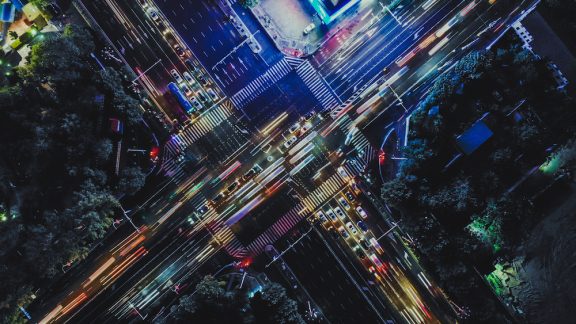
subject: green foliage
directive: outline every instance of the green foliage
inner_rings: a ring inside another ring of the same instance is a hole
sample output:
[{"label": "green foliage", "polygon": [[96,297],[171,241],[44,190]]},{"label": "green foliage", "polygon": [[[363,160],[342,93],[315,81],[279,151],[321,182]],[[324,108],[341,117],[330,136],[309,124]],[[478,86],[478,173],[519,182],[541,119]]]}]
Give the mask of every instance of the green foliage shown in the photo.
[{"label": "green foliage", "polygon": [[[113,144],[105,134],[109,115],[137,122],[140,112],[138,101],[124,92],[125,83],[114,70],[95,73],[87,63],[88,56],[95,48],[91,35],[86,29],[70,24],[61,35],[56,33],[32,46],[27,65],[16,70],[17,77],[10,80],[0,80],[0,145],[5,153],[0,158],[0,197],[19,197],[9,207],[17,211],[19,216],[0,223],[0,300],[0,315],[5,321],[13,315],[12,311],[18,303],[23,303],[30,287],[41,287],[61,273],[62,264],[83,259],[91,246],[105,235],[119,209],[119,204],[115,196],[126,190],[132,193],[140,189],[146,177],[138,167],[125,170],[119,186],[107,175]],[[104,106],[94,99],[104,94]]]},{"label": "green foliage", "polygon": [[252,323],[263,324],[272,323],[303,324],[304,322],[298,311],[296,302],[288,297],[284,288],[276,283],[266,284],[261,291],[257,293],[251,298],[243,291],[237,290],[225,291],[225,282],[220,282],[211,276],[205,276],[197,285],[194,294],[180,297],[178,305],[172,307],[170,317],[166,322],[175,323],[188,323],[192,322],[205,323]]},{"label": "green foliage", "polygon": [[238,3],[242,5],[245,8],[252,8],[259,4],[260,0],[239,0]]}]

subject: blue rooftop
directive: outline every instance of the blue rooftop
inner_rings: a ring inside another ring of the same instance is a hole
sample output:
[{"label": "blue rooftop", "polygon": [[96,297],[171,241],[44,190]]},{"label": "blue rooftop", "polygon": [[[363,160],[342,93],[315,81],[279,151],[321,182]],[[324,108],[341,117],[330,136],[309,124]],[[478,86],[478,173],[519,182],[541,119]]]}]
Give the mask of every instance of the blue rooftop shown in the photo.
[{"label": "blue rooftop", "polygon": [[467,155],[469,155],[479,148],[483,144],[489,139],[493,136],[493,133],[483,121],[479,121],[461,135],[457,137],[457,144],[462,151]]}]

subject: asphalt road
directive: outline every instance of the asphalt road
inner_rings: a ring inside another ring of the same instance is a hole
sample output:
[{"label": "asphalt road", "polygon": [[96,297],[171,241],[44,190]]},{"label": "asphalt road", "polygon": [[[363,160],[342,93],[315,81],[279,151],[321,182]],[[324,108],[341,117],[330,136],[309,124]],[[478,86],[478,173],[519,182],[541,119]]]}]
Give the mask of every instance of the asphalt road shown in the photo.
[{"label": "asphalt road", "polygon": [[[304,146],[316,137],[306,137],[314,132],[322,133],[327,141],[343,142],[342,132],[328,132],[330,128],[350,129],[351,123],[363,127],[389,109],[401,109],[396,106],[381,107],[394,93],[387,91],[367,91],[365,98],[351,108],[346,115],[335,121],[314,116],[311,127],[286,149],[285,142],[297,131],[286,134],[285,129],[290,126],[288,115],[270,116],[270,120],[247,137],[247,144],[217,167],[208,168],[200,164],[188,173],[182,175],[176,189],[162,194],[146,203],[139,212],[146,212],[149,216],[146,229],[129,237],[122,245],[111,248],[105,262],[94,269],[88,278],[76,284],[70,283],[70,293],[58,302],[47,318],[63,320],[73,318],[89,320],[94,317],[121,319],[131,315],[135,307],[144,314],[155,297],[168,293],[175,283],[186,280],[186,275],[194,271],[208,259],[223,249],[232,254],[242,255],[229,228],[276,194],[296,174],[315,158],[307,152],[289,166],[286,161],[293,159]],[[396,254],[383,255],[381,261],[387,262],[391,268],[378,270],[381,283],[373,290],[378,303],[384,295],[394,308],[397,317],[407,317],[416,322],[426,317],[432,320],[445,317],[443,307],[435,301],[444,299],[435,290],[418,281],[419,267],[405,264],[397,256],[405,257],[407,251],[398,239],[392,237],[387,243]],[[465,53],[461,48],[474,39],[477,32],[482,31],[498,12],[483,2],[469,21],[463,20],[453,32],[451,41],[432,55],[426,54],[432,45],[404,64],[409,68],[392,85],[400,97],[408,93],[419,98],[426,90],[423,85],[429,84],[427,77],[437,76],[438,70]],[[335,170],[347,156],[332,152],[328,155],[329,167],[323,169],[320,179],[339,178],[337,187],[324,186],[323,182],[318,183],[318,189],[331,194],[322,198],[304,197],[303,201],[311,211],[328,201],[344,185]],[[117,38],[117,46],[139,43],[138,31],[144,33],[143,27],[131,27],[127,25],[128,32]],[[240,180],[241,176],[256,164],[260,166],[259,171],[247,179]],[[396,66],[390,69],[389,78],[405,67]],[[211,206],[202,216],[198,209],[207,203]],[[357,264],[370,268],[366,260],[352,260]],[[35,315],[48,313],[45,306],[36,310]],[[109,12],[99,12],[105,21],[112,16]],[[158,78],[170,68],[162,65]],[[490,29],[488,41],[498,33]],[[223,198],[210,202],[224,191]],[[408,256],[408,262],[413,265],[416,261]],[[445,21],[441,20],[433,26],[441,26]],[[355,248],[350,242],[345,242],[347,247]],[[115,28],[118,24],[111,24],[109,28]],[[97,12],[101,8],[91,8]]]}]

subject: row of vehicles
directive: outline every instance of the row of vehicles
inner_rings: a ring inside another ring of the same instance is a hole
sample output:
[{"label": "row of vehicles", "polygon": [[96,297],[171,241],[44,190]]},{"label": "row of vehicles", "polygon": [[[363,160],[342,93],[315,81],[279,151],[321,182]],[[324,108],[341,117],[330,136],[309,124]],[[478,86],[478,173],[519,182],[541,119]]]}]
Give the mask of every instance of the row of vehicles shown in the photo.
[{"label": "row of vehicles", "polygon": [[174,69],[169,72],[175,82],[169,84],[168,89],[177,100],[181,107],[189,114],[197,112],[219,100],[217,93],[211,88],[202,89],[201,85],[205,87],[210,84],[210,80],[206,76],[190,58],[192,56],[190,51],[182,46],[173,33],[165,24],[158,10],[146,0],[138,0],[141,6],[159,30],[168,44],[172,47],[174,51],[184,62],[191,72],[185,71],[181,73]]},{"label": "row of vehicles", "polygon": [[316,212],[316,215],[328,231],[336,238],[341,238],[353,249],[355,253],[363,262],[367,264],[368,271],[376,275],[376,268],[378,272],[385,271],[386,266],[380,259],[377,254],[383,254],[384,251],[376,239],[370,231],[365,221],[368,219],[368,214],[358,201],[354,191],[346,191],[337,196],[334,200],[325,205],[322,209]]},{"label": "row of vehicles", "polygon": [[207,205],[214,207],[216,206],[226,198],[235,192],[239,187],[247,182],[263,170],[257,163],[252,168],[245,172],[242,176],[235,179],[229,185],[210,200]]},{"label": "row of vehicles", "polygon": [[297,140],[300,136],[304,135],[307,131],[311,129],[313,125],[312,120],[316,114],[313,110],[304,116],[300,118],[300,120],[292,125],[291,127],[282,134],[285,140],[282,146],[286,149],[290,148]]},{"label": "row of vehicles", "polygon": [[[206,94],[203,93],[201,89],[193,92],[192,88],[199,88],[197,80],[187,71],[183,72],[181,76],[177,69],[173,69],[169,72],[177,84],[178,91],[175,91],[174,87],[168,89],[177,97],[179,102],[188,114],[201,110],[212,102],[218,101],[219,97],[213,89],[209,88],[206,89]],[[191,105],[189,105],[178,98],[180,95],[174,92],[179,92],[183,94],[186,99]],[[189,107],[192,106],[192,109]]]}]

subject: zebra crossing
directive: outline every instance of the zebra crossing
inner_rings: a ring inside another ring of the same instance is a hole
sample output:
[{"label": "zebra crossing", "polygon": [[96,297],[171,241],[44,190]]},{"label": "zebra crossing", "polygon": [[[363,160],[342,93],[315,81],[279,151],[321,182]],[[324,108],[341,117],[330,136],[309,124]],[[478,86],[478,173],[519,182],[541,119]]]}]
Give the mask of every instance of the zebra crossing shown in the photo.
[{"label": "zebra crossing", "polygon": [[226,226],[222,226],[218,231],[215,236],[219,242],[225,242],[223,246],[226,252],[231,256],[237,258],[245,258],[248,254],[248,250],[243,245],[237,238],[230,228]]},{"label": "zebra crossing", "polygon": [[322,106],[323,110],[328,110],[332,109],[340,104],[339,101],[332,92],[309,61],[305,61],[297,67],[296,71],[304,83],[319,102]]},{"label": "zebra crossing", "polygon": [[300,213],[304,207],[299,204],[291,209],[281,217],[263,233],[260,235],[251,243],[246,247],[250,255],[255,256],[263,252],[265,246],[274,243],[289,231],[297,224],[304,219],[307,213]]},{"label": "zebra crossing", "polygon": [[180,133],[172,136],[165,146],[165,151],[171,156],[173,156],[205,135],[215,127],[219,125],[233,114],[230,101],[225,101],[224,103],[207,111],[199,117],[197,121],[185,127],[185,129]]},{"label": "zebra crossing", "polygon": [[279,80],[281,79],[293,70],[291,66],[286,59],[282,59],[267,70],[265,73],[261,75],[231,97],[231,99],[237,109],[241,109],[256,98],[258,96],[268,89]]},{"label": "zebra crossing", "polygon": [[339,174],[335,174],[317,188],[302,200],[304,205],[310,210],[314,210],[318,207],[325,203],[325,201],[341,190],[345,186],[345,182]]}]

